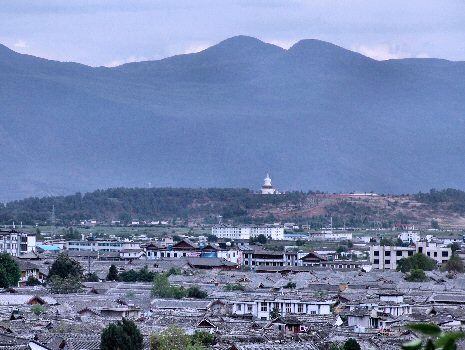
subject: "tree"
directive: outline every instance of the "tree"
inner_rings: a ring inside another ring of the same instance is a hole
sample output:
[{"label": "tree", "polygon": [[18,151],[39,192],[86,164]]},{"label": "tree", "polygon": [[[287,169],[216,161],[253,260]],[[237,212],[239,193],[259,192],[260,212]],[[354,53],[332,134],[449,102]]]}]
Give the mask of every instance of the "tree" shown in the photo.
[{"label": "tree", "polygon": [[435,324],[429,323],[418,323],[416,324],[411,324],[407,325],[408,330],[419,333],[424,337],[415,339],[402,345],[402,349],[407,350],[421,350],[419,349],[430,350],[438,349],[447,350],[457,350],[457,341],[465,337],[464,332],[443,332],[440,327]]},{"label": "tree", "polygon": [[206,332],[201,332],[197,331],[191,336],[187,335],[184,330],[176,326],[172,325],[163,332],[152,334],[150,338],[150,350],[202,350],[214,344],[215,340],[214,336]]},{"label": "tree", "polygon": [[152,291],[152,295],[158,297],[162,298],[166,298],[181,299],[187,295],[186,291],[183,287],[171,286],[169,282],[168,277],[164,274],[156,274],[153,281]]},{"label": "tree", "polygon": [[463,273],[465,270],[464,264],[462,260],[458,255],[454,254],[452,256],[447,262],[444,267],[445,270],[449,272],[454,272]]},{"label": "tree", "polygon": [[80,279],[83,277],[83,270],[80,264],[75,260],[70,258],[64,253],[60,253],[57,258],[52,265],[48,275],[49,280],[55,277],[65,278],[72,277]]},{"label": "tree", "polygon": [[17,286],[19,280],[21,276],[21,272],[16,262],[10,255],[6,253],[2,253],[0,256],[0,288],[6,288],[14,286]]},{"label": "tree", "polygon": [[387,238],[383,237],[384,238],[381,238],[380,242],[380,246],[392,246],[394,245],[392,239]]},{"label": "tree", "polygon": [[36,278],[34,276],[30,276],[30,278],[29,276],[26,282],[26,286],[34,286],[41,285],[41,282]]},{"label": "tree", "polygon": [[417,253],[407,258],[403,258],[398,261],[397,266],[397,270],[403,272],[408,272],[413,269],[420,269],[426,271],[431,271],[437,268],[437,264],[435,260],[432,259],[421,253]]},{"label": "tree", "polygon": [[84,278],[86,282],[99,282],[100,280],[100,279],[96,273],[90,273],[86,274]]},{"label": "tree", "polygon": [[66,294],[79,292],[82,286],[80,278],[71,276],[67,278],[62,278],[58,276],[53,276],[48,282],[50,289],[51,293],[62,294]]},{"label": "tree", "polygon": [[202,290],[197,286],[193,286],[187,289],[187,297],[192,298],[200,299],[204,299],[208,296],[207,292],[206,292]]},{"label": "tree", "polygon": [[361,350],[361,348],[358,342],[353,338],[349,338],[344,344],[343,346],[343,350]]},{"label": "tree", "polygon": [[275,309],[274,307],[270,313],[270,319],[273,320],[274,320],[280,317],[281,315],[279,309],[275,307]]},{"label": "tree", "polygon": [[112,264],[109,269],[108,276],[107,274],[106,280],[109,281],[118,281],[119,279],[117,267],[113,264]]},{"label": "tree", "polygon": [[282,288],[291,289],[295,289],[296,287],[296,283],[294,282],[289,282]]},{"label": "tree", "polygon": [[422,282],[427,280],[427,277],[425,273],[422,269],[412,269],[409,274],[404,279],[410,282]]},{"label": "tree", "polygon": [[438,230],[440,229],[439,222],[436,220],[431,220],[431,228]]},{"label": "tree", "polygon": [[124,319],[118,322],[109,324],[103,331],[101,335],[100,350],[143,350],[143,338],[138,328],[134,322],[130,320]]},{"label": "tree", "polygon": [[38,304],[31,306],[31,312],[37,316],[42,314],[46,312],[46,307],[42,305]]},{"label": "tree", "polygon": [[451,249],[453,254],[456,253],[456,252],[461,250],[461,245],[459,243],[455,242],[453,243],[451,243],[448,247],[452,248]]}]

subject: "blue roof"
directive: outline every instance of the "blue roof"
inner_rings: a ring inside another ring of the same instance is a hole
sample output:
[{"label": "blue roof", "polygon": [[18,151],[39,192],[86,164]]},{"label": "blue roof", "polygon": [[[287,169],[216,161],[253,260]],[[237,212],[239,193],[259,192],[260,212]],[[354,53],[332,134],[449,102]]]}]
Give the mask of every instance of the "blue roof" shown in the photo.
[{"label": "blue roof", "polygon": [[59,251],[60,249],[60,247],[55,245],[37,245],[36,247],[41,249],[45,251]]}]

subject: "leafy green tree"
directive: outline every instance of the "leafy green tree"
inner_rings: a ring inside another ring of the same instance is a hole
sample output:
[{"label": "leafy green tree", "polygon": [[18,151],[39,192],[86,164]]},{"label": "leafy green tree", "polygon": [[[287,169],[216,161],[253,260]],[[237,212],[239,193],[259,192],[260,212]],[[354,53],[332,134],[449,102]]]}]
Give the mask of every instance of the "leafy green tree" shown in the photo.
[{"label": "leafy green tree", "polygon": [[295,289],[296,287],[296,283],[294,282],[288,282],[284,287],[284,288],[289,289]]},{"label": "leafy green tree", "polygon": [[281,316],[279,309],[275,307],[275,309],[274,307],[270,313],[270,319],[273,320],[274,320]]},{"label": "leafy green tree", "polygon": [[0,256],[0,288],[6,288],[14,286],[17,286],[19,279],[20,281],[21,274],[20,270],[16,262],[10,255],[6,253],[2,253]]},{"label": "leafy green tree", "polygon": [[207,347],[213,345],[215,341],[215,337],[207,332],[196,332],[190,336],[186,334],[184,330],[176,326],[172,325],[163,332],[152,334],[150,338],[150,350],[203,350]]},{"label": "leafy green tree", "polygon": [[409,274],[404,279],[410,282],[422,282],[427,280],[427,277],[425,273],[422,269],[412,269]]},{"label": "leafy green tree", "polygon": [[34,276],[30,276],[30,278],[29,276],[26,282],[26,286],[34,286],[41,285],[41,282],[36,278]]},{"label": "leafy green tree", "polygon": [[447,247],[451,248],[452,252],[452,254],[455,254],[456,252],[461,250],[461,245],[459,243],[455,242],[452,243]]},{"label": "leafy green tree", "polygon": [[465,267],[463,262],[461,258],[457,255],[453,254],[451,258],[445,263],[444,268],[447,271],[451,273],[454,272],[462,273],[465,271]]},{"label": "leafy green tree", "polygon": [[85,275],[84,280],[87,282],[99,282],[100,280],[100,279],[96,273],[89,273]]},{"label": "leafy green tree", "polygon": [[408,272],[413,269],[420,269],[426,271],[431,271],[437,268],[437,264],[435,260],[432,259],[421,253],[417,253],[407,258],[403,258],[398,261],[397,266],[397,270],[403,272]]},{"label": "leafy green tree", "polygon": [[118,321],[114,323],[109,324],[103,331],[101,335],[100,350],[143,350],[143,338],[138,328],[134,322],[123,318],[123,321]]},{"label": "leafy green tree", "polygon": [[72,277],[82,279],[83,275],[83,270],[80,264],[75,260],[69,257],[64,253],[60,253],[57,258],[52,265],[49,272],[48,277],[49,280],[55,277],[65,278]]},{"label": "leafy green tree", "polygon": [[46,311],[46,307],[43,305],[38,304],[31,306],[31,312],[37,316],[45,313]]},{"label": "leafy green tree", "polygon": [[109,281],[118,281],[119,279],[117,267],[113,264],[112,264],[109,269],[108,276],[107,274],[106,280]]},{"label": "leafy green tree", "polygon": [[387,238],[383,237],[384,238],[381,238],[380,242],[380,246],[394,246],[394,244],[392,240],[392,239]]},{"label": "leafy green tree", "polygon": [[186,290],[183,287],[171,286],[169,282],[168,277],[164,274],[156,274],[153,281],[152,291],[152,295],[158,297],[163,298],[167,298],[180,299],[184,298],[187,294]]},{"label": "leafy green tree", "polygon": [[60,277],[55,275],[48,281],[48,285],[50,288],[51,293],[60,294],[66,294],[75,293],[79,292],[82,288],[81,279],[77,277],[72,276],[65,278]]},{"label": "leafy green tree", "polygon": [[227,284],[226,284],[224,288],[227,291],[238,291],[236,290],[244,291],[245,289],[245,288],[242,284],[236,283],[237,284],[231,283]]},{"label": "leafy green tree", "polygon": [[187,289],[187,297],[192,298],[200,299],[204,299],[208,296],[207,292],[206,292],[202,290],[197,286],[192,286]]},{"label": "leafy green tree", "polygon": [[353,338],[349,338],[344,344],[342,349],[345,350],[361,350],[361,348],[358,342]]},{"label": "leafy green tree", "polygon": [[422,338],[415,339],[402,345],[402,350],[421,350],[419,349],[430,350],[440,349],[445,350],[457,350],[457,341],[464,338],[465,334],[462,332],[443,332],[440,327],[435,324],[427,323],[419,323],[417,324],[411,324],[407,325],[407,328],[415,333],[419,333]]}]

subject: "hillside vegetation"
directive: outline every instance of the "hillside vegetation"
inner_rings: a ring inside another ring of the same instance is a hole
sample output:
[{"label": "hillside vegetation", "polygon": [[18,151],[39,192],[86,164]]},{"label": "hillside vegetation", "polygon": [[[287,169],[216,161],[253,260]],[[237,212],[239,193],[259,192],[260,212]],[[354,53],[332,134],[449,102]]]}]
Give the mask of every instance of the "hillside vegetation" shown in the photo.
[{"label": "hillside vegetation", "polygon": [[308,224],[314,228],[327,226],[331,216],[335,227],[364,227],[368,228],[391,227],[397,224],[414,224],[420,227],[429,228],[433,220],[443,228],[463,228],[465,224],[465,217],[463,209],[465,205],[465,192],[449,189],[441,191],[432,190],[428,193],[420,193],[413,195],[387,195],[368,197],[349,195],[328,194],[316,192],[294,192],[278,195],[260,195],[248,189],[236,189],[138,188],[115,188],[74,195],[25,199],[11,202],[0,206],[0,223],[7,224],[22,222],[26,224],[49,224],[54,206],[57,222],[63,224],[75,224],[84,219],[95,219],[102,221],[121,220],[123,224],[136,220],[166,220],[171,223],[176,219],[208,224],[217,223],[220,215],[224,223],[273,223],[277,221],[295,222],[301,224]]}]

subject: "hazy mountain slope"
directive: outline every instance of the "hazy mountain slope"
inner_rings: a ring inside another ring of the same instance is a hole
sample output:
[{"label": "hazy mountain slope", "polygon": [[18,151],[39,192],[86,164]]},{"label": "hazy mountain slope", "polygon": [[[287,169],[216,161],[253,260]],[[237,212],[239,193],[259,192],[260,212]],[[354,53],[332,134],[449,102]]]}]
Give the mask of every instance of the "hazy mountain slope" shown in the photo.
[{"label": "hazy mountain slope", "polygon": [[191,186],[259,186],[265,172],[270,171],[276,184],[283,189],[317,189],[333,191],[372,190],[383,192],[409,192],[438,187],[465,187],[465,63],[426,59],[395,60],[379,62],[330,44],[316,40],[303,40],[287,50],[247,37],[234,37],[197,54],[175,56],[164,60],[133,63],[114,68],[93,68],[78,64],[55,62],[19,54],[0,46],[0,141],[1,147],[0,200],[38,194],[61,193],[120,185]]}]

